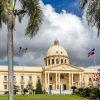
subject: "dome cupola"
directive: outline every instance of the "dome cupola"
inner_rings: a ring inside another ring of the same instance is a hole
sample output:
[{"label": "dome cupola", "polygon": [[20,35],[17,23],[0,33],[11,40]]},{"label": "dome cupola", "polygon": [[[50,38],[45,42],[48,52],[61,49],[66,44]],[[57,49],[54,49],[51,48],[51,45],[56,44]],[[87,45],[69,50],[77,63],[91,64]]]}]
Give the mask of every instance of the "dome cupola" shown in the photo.
[{"label": "dome cupola", "polygon": [[48,49],[48,50],[45,57],[45,65],[47,66],[61,64],[69,64],[69,58],[67,53],[65,49],[59,45],[59,41],[57,39],[54,41],[54,45]]}]

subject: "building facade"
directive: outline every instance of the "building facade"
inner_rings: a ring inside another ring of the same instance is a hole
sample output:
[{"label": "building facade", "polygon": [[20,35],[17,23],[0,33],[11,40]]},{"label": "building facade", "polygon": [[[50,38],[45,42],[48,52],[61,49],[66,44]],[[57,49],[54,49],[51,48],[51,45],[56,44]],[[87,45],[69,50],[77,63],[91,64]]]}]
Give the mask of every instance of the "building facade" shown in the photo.
[{"label": "building facade", "polygon": [[[49,93],[50,89],[52,91],[62,91],[71,90],[71,86],[76,86],[77,88],[82,87],[86,87],[91,85],[95,85],[98,83],[95,81],[93,81],[94,74],[98,72],[98,69],[90,68],[78,67],[70,64],[69,61],[70,60],[68,55],[65,49],[59,45],[59,41],[57,40],[55,40],[53,46],[49,48],[46,54],[44,59],[45,63],[45,65],[40,67],[36,66],[30,66],[32,67],[26,66],[15,66],[14,69],[14,85],[19,86],[19,90],[21,91],[22,89],[26,88],[29,82],[32,82],[33,89],[36,89],[36,84],[38,79],[40,79],[42,85],[42,89]],[[7,66],[0,66],[0,93],[2,94],[8,91],[8,70]]]}]

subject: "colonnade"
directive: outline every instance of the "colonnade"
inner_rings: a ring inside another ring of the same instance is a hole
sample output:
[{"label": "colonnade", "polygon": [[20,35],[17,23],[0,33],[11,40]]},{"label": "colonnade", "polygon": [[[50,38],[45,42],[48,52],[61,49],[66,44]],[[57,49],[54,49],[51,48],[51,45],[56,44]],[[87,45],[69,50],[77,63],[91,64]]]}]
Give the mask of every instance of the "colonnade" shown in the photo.
[{"label": "colonnade", "polygon": [[[50,74],[56,74],[54,75],[55,77],[55,81],[54,79],[55,83],[54,82],[55,86],[55,89],[53,90],[60,90],[61,88],[61,83],[62,85],[61,80],[61,76],[60,78],[61,74],[68,74],[68,81],[66,78],[65,81],[68,82],[68,86],[67,86],[70,91],[72,85],[73,87],[75,82],[74,79],[74,75],[77,74],[78,74],[78,86],[80,87],[82,85],[83,79],[83,73],[82,72],[76,73],[69,72],[69,73],[64,72],[66,73],[62,72],[51,72],[47,71],[49,72],[45,72],[45,88],[47,91],[50,87],[48,86],[52,85],[50,83]],[[54,78],[54,77],[53,76],[53,78]]]}]

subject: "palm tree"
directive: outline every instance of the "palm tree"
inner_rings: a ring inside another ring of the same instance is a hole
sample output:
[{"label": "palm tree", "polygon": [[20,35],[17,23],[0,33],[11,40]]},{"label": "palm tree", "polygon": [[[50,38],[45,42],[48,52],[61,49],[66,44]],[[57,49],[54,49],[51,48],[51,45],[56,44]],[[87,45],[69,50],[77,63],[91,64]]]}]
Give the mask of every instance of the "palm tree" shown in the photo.
[{"label": "palm tree", "polygon": [[16,0],[0,0],[0,26],[2,29],[2,25],[4,22],[7,26],[8,31],[7,38],[7,48],[8,64],[8,78],[9,82],[8,80],[9,96],[9,100],[13,100],[13,32],[15,24],[15,20],[18,15],[19,21],[20,23],[22,19],[27,13],[28,18],[29,16],[29,20],[26,30],[26,35],[29,35],[30,39],[31,38],[36,35],[36,34],[39,29],[40,24],[42,19],[42,13],[41,9],[39,5],[39,1],[37,0],[19,0],[19,2],[22,6],[22,8],[20,9],[16,9]]},{"label": "palm tree", "polygon": [[100,30],[100,0],[80,0],[80,7],[81,9],[85,9],[87,7],[86,17],[87,17],[88,24],[94,26],[95,25],[97,27],[98,31],[98,35],[97,35],[99,38]]}]

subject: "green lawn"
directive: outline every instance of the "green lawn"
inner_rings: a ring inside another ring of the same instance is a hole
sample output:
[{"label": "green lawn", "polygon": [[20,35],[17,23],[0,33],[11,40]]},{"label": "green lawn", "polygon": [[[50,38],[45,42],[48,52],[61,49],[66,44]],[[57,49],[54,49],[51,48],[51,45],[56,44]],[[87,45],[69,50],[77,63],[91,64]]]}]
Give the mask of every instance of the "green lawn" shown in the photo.
[{"label": "green lawn", "polygon": [[[13,97],[16,98],[13,100],[88,100],[86,99],[78,96],[72,95],[27,95],[23,96],[21,95],[17,95]],[[9,96],[5,95],[0,95],[0,100],[8,100],[7,97]]]}]

